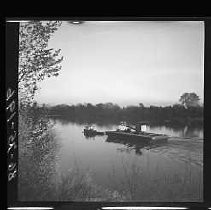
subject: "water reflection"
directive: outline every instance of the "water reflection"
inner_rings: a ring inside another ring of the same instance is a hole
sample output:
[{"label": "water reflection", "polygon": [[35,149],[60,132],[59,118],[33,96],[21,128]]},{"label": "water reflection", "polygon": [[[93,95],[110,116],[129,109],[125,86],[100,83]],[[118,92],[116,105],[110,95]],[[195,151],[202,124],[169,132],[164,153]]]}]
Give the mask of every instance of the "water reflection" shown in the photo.
[{"label": "water reflection", "polygon": [[166,142],[146,143],[147,142],[137,141],[134,140],[132,142],[131,139],[121,139],[113,138],[109,136],[108,138],[107,136],[106,142],[110,142],[124,145],[126,147],[124,148],[118,148],[117,150],[121,152],[125,152],[130,153],[131,151],[135,151],[135,154],[138,155],[142,155],[142,150],[143,148],[147,150],[154,148],[163,146],[167,144]]},{"label": "water reflection", "polygon": [[127,147],[126,148],[122,148],[120,150],[118,147],[118,151],[122,152],[126,152],[128,153],[132,150],[134,150],[137,155],[142,155],[142,153],[141,149],[145,147],[146,146],[148,145],[146,143],[136,142],[131,142],[130,140],[126,139],[117,139],[110,137],[109,136],[106,140],[106,142],[110,142],[115,143],[122,144]]}]

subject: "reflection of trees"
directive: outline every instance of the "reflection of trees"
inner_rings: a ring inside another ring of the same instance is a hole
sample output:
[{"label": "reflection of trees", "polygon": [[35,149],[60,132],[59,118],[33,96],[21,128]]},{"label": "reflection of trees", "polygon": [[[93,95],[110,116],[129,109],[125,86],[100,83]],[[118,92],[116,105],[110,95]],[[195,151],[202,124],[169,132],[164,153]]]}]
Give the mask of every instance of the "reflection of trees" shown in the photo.
[{"label": "reflection of trees", "polygon": [[160,126],[152,125],[151,124],[150,129],[155,131],[152,132],[156,132],[160,131],[161,133],[165,133],[166,130],[168,132],[165,134],[169,134],[167,133],[169,132],[173,134],[176,134],[181,137],[199,137],[200,133],[201,132],[203,131],[203,127],[201,126],[186,126],[188,125],[184,126],[173,125],[169,126]]},{"label": "reflection of trees", "polygon": [[202,129],[201,130],[198,128],[193,127],[185,126],[183,132],[183,136],[185,137],[189,136],[187,137],[198,137],[198,135]]}]

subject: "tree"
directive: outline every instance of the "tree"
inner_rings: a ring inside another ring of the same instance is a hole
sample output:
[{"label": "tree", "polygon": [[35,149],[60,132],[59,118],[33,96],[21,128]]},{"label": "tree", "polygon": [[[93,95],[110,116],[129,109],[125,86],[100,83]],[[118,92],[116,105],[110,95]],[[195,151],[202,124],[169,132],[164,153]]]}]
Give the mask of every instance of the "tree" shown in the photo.
[{"label": "tree", "polygon": [[196,93],[184,93],[180,98],[179,100],[181,103],[185,108],[194,107],[198,107],[199,105],[200,98],[199,97]]},{"label": "tree", "polygon": [[53,33],[56,31],[61,24],[61,22],[57,21],[32,21],[25,23],[20,23],[19,36],[19,76],[18,80],[19,92],[19,99],[20,103],[25,104],[29,104],[33,103],[35,93],[38,88],[38,83],[46,78],[46,77],[57,76],[61,68],[60,64],[64,57],[59,57],[60,49],[56,50],[52,49],[48,49],[48,42]]},{"label": "tree", "polygon": [[143,103],[139,103],[139,107],[142,108],[144,108],[144,104]]}]

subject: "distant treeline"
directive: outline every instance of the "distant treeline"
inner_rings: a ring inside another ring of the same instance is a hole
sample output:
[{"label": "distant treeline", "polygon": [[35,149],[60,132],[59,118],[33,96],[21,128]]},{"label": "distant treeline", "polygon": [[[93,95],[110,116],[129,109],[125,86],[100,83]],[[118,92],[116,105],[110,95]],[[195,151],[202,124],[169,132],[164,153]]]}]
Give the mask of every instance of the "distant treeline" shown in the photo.
[{"label": "distant treeline", "polygon": [[[49,107],[44,107],[47,109],[49,116],[56,118],[60,118],[77,122],[97,122],[101,121],[110,123],[124,121],[132,123],[135,123],[139,121],[147,121],[153,124],[157,124],[182,125],[187,125],[196,126],[203,125],[203,106],[191,107],[187,108],[179,104],[171,106],[162,107],[154,106],[145,107],[143,104],[139,104],[139,106],[133,106],[121,107],[116,104],[110,103],[100,103],[95,105],[88,103],[89,104],[67,105],[60,105]],[[38,109],[42,109],[41,107]]]}]

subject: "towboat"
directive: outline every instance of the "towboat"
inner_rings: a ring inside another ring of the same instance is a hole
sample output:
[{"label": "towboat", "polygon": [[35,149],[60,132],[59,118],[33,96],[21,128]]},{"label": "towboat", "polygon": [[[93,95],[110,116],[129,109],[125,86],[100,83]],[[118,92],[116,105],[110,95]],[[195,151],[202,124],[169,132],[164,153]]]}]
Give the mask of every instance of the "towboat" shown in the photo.
[{"label": "towboat", "polygon": [[93,126],[86,126],[83,131],[84,135],[88,137],[92,137],[98,135],[104,135],[104,132],[97,131]]}]

